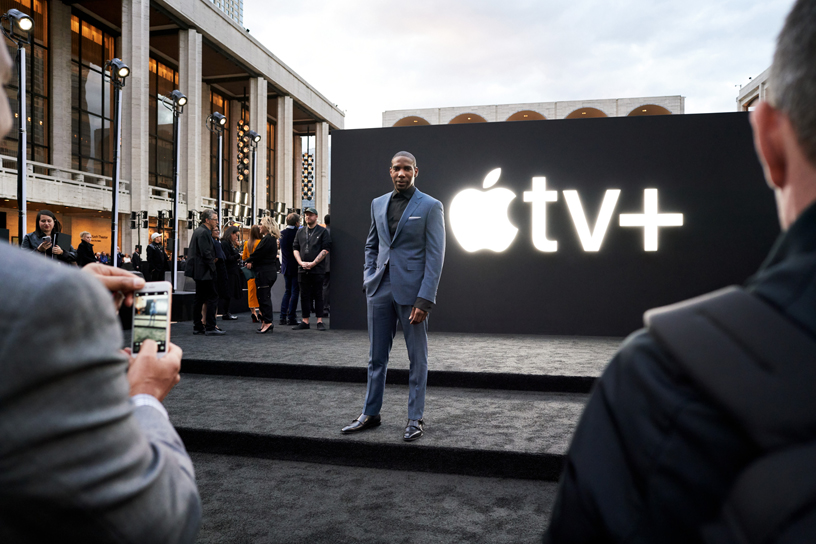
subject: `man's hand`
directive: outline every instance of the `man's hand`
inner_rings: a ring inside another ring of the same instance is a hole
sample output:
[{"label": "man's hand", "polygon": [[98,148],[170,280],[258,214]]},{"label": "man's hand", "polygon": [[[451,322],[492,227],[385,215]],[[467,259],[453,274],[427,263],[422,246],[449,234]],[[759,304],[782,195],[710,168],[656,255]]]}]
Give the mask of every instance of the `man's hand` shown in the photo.
[{"label": "man's hand", "polygon": [[142,288],[145,284],[145,280],[127,271],[109,266],[99,263],[92,263],[83,267],[82,271],[94,275],[109,290],[113,293],[115,302],[117,309],[120,308],[123,302],[128,306],[132,305],[133,297],[134,292]]},{"label": "man's hand", "polygon": [[157,358],[157,343],[152,340],[145,340],[141,346],[140,352],[133,358],[129,350],[125,350],[130,359],[127,377],[130,384],[130,397],[139,394],[149,394],[162,401],[172,389],[180,380],[180,365],[183,352],[180,347],[168,342],[168,352],[161,358]]},{"label": "man's hand", "polygon": [[312,268],[314,266],[314,262],[302,262],[302,264],[301,266],[305,269],[303,270],[308,270]]},{"label": "man's hand", "polygon": [[427,318],[428,312],[427,312],[413,306],[410,316],[410,321],[409,319],[410,324],[418,324],[423,322]]}]

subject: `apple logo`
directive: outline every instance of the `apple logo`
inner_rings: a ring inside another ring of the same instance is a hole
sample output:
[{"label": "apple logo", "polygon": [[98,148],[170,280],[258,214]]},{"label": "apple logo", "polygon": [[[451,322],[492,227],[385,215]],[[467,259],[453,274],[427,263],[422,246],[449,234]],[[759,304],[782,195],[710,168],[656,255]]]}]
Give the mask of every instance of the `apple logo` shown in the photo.
[{"label": "apple logo", "polygon": [[[475,189],[465,189],[455,196],[450,207],[450,221],[453,233],[461,246],[469,253],[485,249],[497,252],[505,251],[515,239],[518,229],[510,223],[507,211],[511,202],[517,196],[507,188],[497,188],[487,191],[482,191]],[[501,173],[501,168],[496,168],[488,173],[483,182],[483,188],[488,189],[497,183]]]}]

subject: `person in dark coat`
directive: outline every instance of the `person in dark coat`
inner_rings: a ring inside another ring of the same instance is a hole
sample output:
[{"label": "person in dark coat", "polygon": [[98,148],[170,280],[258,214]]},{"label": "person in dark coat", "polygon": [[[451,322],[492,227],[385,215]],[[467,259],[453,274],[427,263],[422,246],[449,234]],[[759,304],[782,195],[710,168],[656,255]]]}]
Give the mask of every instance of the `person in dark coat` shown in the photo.
[{"label": "person in dark coat", "polygon": [[280,325],[297,325],[297,309],[300,293],[298,278],[298,265],[293,253],[293,242],[300,226],[300,215],[291,212],[286,219],[287,226],[281,233],[280,243],[281,265],[281,270],[285,283],[285,291],[281,302],[280,319]]},{"label": "person in dark coat", "polygon": [[[68,264],[76,262],[77,254],[72,246],[67,252],[54,243],[54,236],[62,232],[62,228],[61,224],[50,210],[40,210],[36,215],[35,231],[25,235],[21,245],[21,249],[27,249]],[[51,237],[49,241],[46,237]]]},{"label": "person in dark coat", "polygon": [[545,544],[639,542],[674,543],[808,543],[816,541],[816,463],[816,402],[812,393],[816,366],[816,139],[816,64],[812,58],[816,36],[816,1],[797,0],[780,33],[768,83],[771,101],[760,101],[750,116],[755,145],[769,186],[774,190],[783,232],[760,269],[742,288],[731,288],[646,313],[647,328],[633,334],[623,344],[594,387],[567,454]]},{"label": "person in dark coat", "polygon": [[278,243],[280,232],[276,222],[269,217],[262,217],[260,224],[260,230],[263,237],[253,253],[247,261],[247,267],[255,273],[256,286],[261,319],[261,328],[257,329],[259,333],[271,332],[274,326],[273,309],[271,298],[272,287],[277,277],[278,268],[277,263]]},{"label": "person in dark coat", "polygon": [[[193,268],[192,275],[196,286],[196,290],[193,314],[194,334],[204,334],[208,336],[214,336],[226,334],[216,328],[216,314],[218,299],[215,283],[216,277],[215,250],[213,242],[212,232],[218,225],[218,216],[214,210],[204,210],[201,215],[201,224],[193,233],[188,251]],[[206,303],[206,314],[205,323],[201,322],[203,308]]]},{"label": "person in dark coat", "polygon": [[93,244],[91,242],[92,238],[90,232],[85,231],[80,234],[81,242],[78,247],[77,252],[77,262],[78,266],[83,267],[86,265],[97,261],[93,248]]},{"label": "person in dark coat", "polygon": [[229,306],[231,297],[225,251],[221,243],[220,234],[220,228],[216,227],[212,232],[213,237],[213,241],[216,257],[216,290],[218,294],[220,311],[224,320],[234,320],[238,317],[229,313]]},{"label": "person in dark coat", "polygon": [[131,257],[131,261],[133,266],[133,270],[143,274],[144,275],[142,268],[143,264],[140,253],[142,249],[140,245],[136,245],[133,253]]},{"label": "person in dark coat", "polygon": [[234,320],[239,318],[229,313],[230,299],[235,298],[237,299],[241,297],[241,274],[239,264],[241,258],[241,254],[237,248],[239,236],[239,228],[235,226],[229,226],[225,231],[220,241],[220,245],[224,254],[224,264],[226,269],[227,277],[224,293],[219,292],[220,299],[222,304],[222,319],[227,320]]},{"label": "person in dark coat", "polygon": [[153,233],[151,236],[151,243],[147,249],[147,258],[148,268],[147,281],[157,282],[158,281],[165,281],[165,272],[170,270],[169,260],[165,251],[162,245],[162,238],[160,233]]}]

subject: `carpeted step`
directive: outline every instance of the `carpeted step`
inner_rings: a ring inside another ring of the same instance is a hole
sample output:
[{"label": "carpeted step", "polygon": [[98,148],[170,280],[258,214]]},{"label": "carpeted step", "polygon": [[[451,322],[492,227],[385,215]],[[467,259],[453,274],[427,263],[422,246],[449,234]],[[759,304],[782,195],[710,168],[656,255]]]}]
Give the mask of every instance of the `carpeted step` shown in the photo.
[{"label": "carpeted step", "polygon": [[202,525],[197,542],[201,544],[232,543],[312,543],[437,542],[474,544],[523,543],[539,542],[552,510],[556,484],[550,482],[414,472],[308,463],[202,453],[192,453],[203,509]]},{"label": "carpeted step", "polygon": [[387,385],[382,412],[383,426],[355,435],[343,435],[338,431],[361,412],[366,388],[364,384],[195,375],[187,374],[165,402],[173,421],[191,451],[380,468],[515,478],[556,480],[573,431],[587,399],[586,395],[516,391],[503,391],[438,387],[429,382],[425,413],[426,435],[416,442],[406,444],[401,438],[407,418],[407,386]]}]

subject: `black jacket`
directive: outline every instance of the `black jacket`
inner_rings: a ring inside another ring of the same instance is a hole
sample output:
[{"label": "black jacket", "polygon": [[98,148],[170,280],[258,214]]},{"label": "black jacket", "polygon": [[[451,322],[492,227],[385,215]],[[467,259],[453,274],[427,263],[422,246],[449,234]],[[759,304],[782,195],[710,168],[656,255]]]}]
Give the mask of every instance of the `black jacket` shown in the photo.
[{"label": "black jacket", "polygon": [[241,253],[231,243],[227,242],[226,243],[222,242],[222,246],[225,256],[225,262],[226,268],[229,274],[239,274],[240,272],[239,263],[241,259]]},{"label": "black jacket", "polygon": [[81,267],[94,262],[97,262],[93,248],[93,245],[89,243],[84,240],[82,240],[78,247],[77,252],[77,264]]},{"label": "black jacket", "polygon": [[[802,498],[792,491],[808,476],[811,496],[816,495],[814,480],[816,433],[816,410],[802,403],[803,419],[811,421],[780,446],[779,452],[808,452],[808,470],[788,460],[791,474],[766,482],[765,493],[757,493],[734,488],[775,453],[755,437],[756,421],[735,416],[721,396],[702,387],[653,332],[644,329],[628,337],[596,385],[571,443],[545,543],[634,542],[686,543],[695,542],[753,542],[757,532],[744,529],[759,520],[745,506],[752,501],[765,500],[760,516],[768,518]],[[816,340],[816,207],[815,203],[781,236],[758,273],[746,283],[746,290],[771,307],[793,328]],[[813,542],[816,513],[812,503],[795,517],[788,517],[780,529],[791,542]],[[792,406],[777,410],[786,400],[763,404],[757,412],[772,427],[785,428]],[[795,387],[791,372],[772,376],[780,390]],[[739,525],[749,539],[734,539],[732,530]],[[746,384],[750,377],[735,372],[732,378]],[[816,366],[816,353],[808,361]]]},{"label": "black jacket", "polygon": [[246,261],[253,264],[253,269],[258,268],[277,268],[277,239],[268,233],[267,235],[263,237],[254,251]]},{"label": "black jacket", "polygon": [[212,280],[216,279],[215,254],[212,233],[206,226],[201,225],[193,233],[188,250],[188,266],[193,265],[192,277],[198,281]]},{"label": "black jacket", "polygon": [[149,278],[155,278],[151,281],[162,281],[164,278],[164,272],[170,269],[169,264],[169,260],[162,246],[156,243],[152,243],[147,246],[147,252],[148,274]]},{"label": "black jacket", "polygon": [[281,273],[285,276],[296,277],[298,272],[298,264],[293,253],[293,245],[294,239],[298,231],[298,227],[292,228],[287,228],[281,231],[280,245],[281,261]]}]

